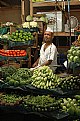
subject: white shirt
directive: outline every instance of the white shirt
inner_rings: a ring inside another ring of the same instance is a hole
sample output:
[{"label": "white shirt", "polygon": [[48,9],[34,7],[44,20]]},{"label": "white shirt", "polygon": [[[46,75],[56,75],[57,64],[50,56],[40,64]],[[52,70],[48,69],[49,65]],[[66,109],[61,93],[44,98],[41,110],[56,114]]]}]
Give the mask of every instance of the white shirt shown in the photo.
[{"label": "white shirt", "polygon": [[53,67],[53,65],[57,65],[57,49],[55,45],[53,43],[46,48],[44,52],[44,47],[45,43],[44,43],[41,48],[40,52],[40,56],[39,63],[38,65],[42,65],[45,61],[52,60],[52,63],[49,65],[52,70],[55,71],[56,67]]}]

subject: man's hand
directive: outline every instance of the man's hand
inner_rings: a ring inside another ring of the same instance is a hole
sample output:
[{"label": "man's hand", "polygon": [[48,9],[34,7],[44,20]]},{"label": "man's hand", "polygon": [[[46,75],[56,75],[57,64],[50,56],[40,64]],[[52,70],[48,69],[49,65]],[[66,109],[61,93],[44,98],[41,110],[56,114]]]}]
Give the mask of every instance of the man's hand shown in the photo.
[{"label": "man's hand", "polygon": [[38,66],[39,58],[38,58],[34,64],[32,66],[33,68],[37,66]]},{"label": "man's hand", "polygon": [[33,68],[39,65],[38,64],[36,61],[32,66]]}]

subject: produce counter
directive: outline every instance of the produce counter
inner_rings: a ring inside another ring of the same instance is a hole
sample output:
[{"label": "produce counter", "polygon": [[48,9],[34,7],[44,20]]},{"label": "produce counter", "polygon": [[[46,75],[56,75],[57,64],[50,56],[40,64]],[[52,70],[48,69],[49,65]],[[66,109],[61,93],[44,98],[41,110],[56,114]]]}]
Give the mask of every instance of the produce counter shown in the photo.
[{"label": "produce counter", "polygon": [[14,120],[19,120],[18,117],[19,114],[21,118],[20,120],[25,120],[27,117],[27,120],[32,120],[33,117],[36,120],[40,120],[61,121],[73,121],[76,119],[80,120],[80,76],[76,76],[69,74],[64,74],[60,75],[54,74],[50,68],[46,66],[41,67],[33,71],[32,71],[28,68],[17,68],[9,66],[7,67],[1,67],[0,70],[0,74],[1,78],[0,83],[0,92],[1,90],[0,97],[0,109],[2,113],[2,115],[7,115],[8,112],[8,120],[11,120],[9,116],[14,115],[15,115],[13,119]]},{"label": "produce counter", "polygon": [[21,107],[17,107],[13,108],[15,107],[2,106],[2,109],[0,105],[0,113],[1,111],[0,116],[0,120],[3,121],[3,120],[6,121],[12,120],[13,121],[17,120],[24,121],[27,119],[29,121],[33,120],[34,118],[35,120],[35,121],[39,120],[38,121],[44,120],[45,121],[65,121],[63,120],[68,121],[72,121],[77,120],[78,121],[80,117],[73,116],[75,117],[68,115],[70,114],[61,111],[55,110],[57,111],[49,111],[45,112],[45,111],[40,112],[36,111],[32,112],[33,111],[29,112],[31,111],[26,111],[26,110],[19,108]]}]

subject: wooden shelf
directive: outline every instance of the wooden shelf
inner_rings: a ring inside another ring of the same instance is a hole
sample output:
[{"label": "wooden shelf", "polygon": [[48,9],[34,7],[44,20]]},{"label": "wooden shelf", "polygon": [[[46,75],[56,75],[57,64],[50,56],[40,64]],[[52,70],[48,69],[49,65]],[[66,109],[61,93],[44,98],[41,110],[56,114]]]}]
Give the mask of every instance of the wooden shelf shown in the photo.
[{"label": "wooden shelf", "polygon": [[[70,36],[70,33],[68,32],[54,32],[54,36]],[[71,36],[75,36],[74,33],[71,33]],[[42,36],[42,33],[38,33],[38,35]]]},{"label": "wooden shelf", "polygon": [[[70,33],[68,32],[54,32],[54,36],[70,36]],[[71,36],[75,36],[74,33],[71,33]]]},{"label": "wooden shelf", "polygon": [[[62,10],[63,2],[61,1],[56,2],[52,1],[48,2],[50,1],[38,2],[32,2],[32,0],[30,0],[30,15],[34,15],[33,14],[37,12],[35,11],[39,12],[43,11],[41,12],[45,11],[44,12],[48,11],[46,12],[54,11],[56,5],[57,7],[58,5],[58,9],[61,11]],[[80,1],[70,1],[70,5],[71,9],[77,8],[78,10],[80,7]],[[66,2],[65,0],[65,8],[67,11],[68,7],[67,9],[68,4],[67,0]],[[65,10],[64,12],[66,12]]]},{"label": "wooden shelf", "polygon": [[[57,5],[57,3],[56,2],[50,1],[52,2],[48,2],[44,1],[46,2],[35,2],[31,3],[33,4],[33,7],[40,7],[53,6]],[[80,1],[79,1],[75,2],[77,1],[74,2],[70,1],[70,5],[80,5]],[[58,3],[60,5],[62,5],[62,2],[60,0]],[[68,3],[69,2],[65,1],[65,5],[68,5]]]}]

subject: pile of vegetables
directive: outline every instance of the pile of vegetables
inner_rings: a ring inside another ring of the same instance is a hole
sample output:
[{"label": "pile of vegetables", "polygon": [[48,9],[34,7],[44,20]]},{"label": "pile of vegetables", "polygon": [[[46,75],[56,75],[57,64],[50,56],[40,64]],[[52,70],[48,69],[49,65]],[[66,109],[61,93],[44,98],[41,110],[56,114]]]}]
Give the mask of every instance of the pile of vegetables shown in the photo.
[{"label": "pile of vegetables", "polygon": [[68,49],[68,56],[67,54],[68,62],[80,63],[80,47],[72,46],[71,47],[69,51]]},{"label": "pile of vegetables", "polygon": [[80,109],[80,95],[75,95],[75,97],[77,101],[79,107]]},{"label": "pile of vegetables", "polygon": [[62,81],[60,85],[59,85],[61,88],[62,89],[75,90],[79,90],[80,88],[80,78],[77,76],[71,76],[70,74],[70,76],[63,78],[62,77]]},{"label": "pile of vegetables", "polygon": [[6,77],[6,78],[5,82],[9,84],[11,86],[16,86],[14,87],[26,85],[31,83],[31,79],[32,73],[30,70],[31,69],[25,68],[21,68],[17,69],[17,70],[12,76]]},{"label": "pile of vegetables", "polygon": [[[31,27],[36,27],[33,25],[38,24],[36,22],[41,21],[42,22],[48,23],[48,18],[46,16],[42,15],[41,17],[34,17],[30,15],[26,16],[26,21],[31,23],[29,23],[30,24],[29,26],[31,26]],[[35,21],[35,22],[34,22]],[[28,24],[28,23],[27,23]],[[34,24],[33,24],[34,23]],[[36,26],[37,27],[37,26]]]},{"label": "pile of vegetables", "polygon": [[25,32],[22,30],[17,30],[14,32],[10,35],[9,34],[9,39],[16,42],[26,42],[27,43],[29,41],[34,39],[34,38],[31,32]]},{"label": "pile of vegetables", "polygon": [[46,66],[41,66],[43,67],[40,67],[34,70],[33,75],[31,78],[32,79],[32,83],[31,84],[36,87],[42,89],[52,89],[58,87],[58,86],[61,82],[60,76],[59,78],[56,74],[53,74],[52,69],[51,71],[50,67]]},{"label": "pile of vegetables", "polygon": [[[38,27],[38,26],[37,22],[33,21],[29,22],[24,22],[22,25],[23,28],[33,28],[36,27],[34,28]],[[28,18],[27,17],[27,19],[28,19]]]},{"label": "pile of vegetables", "polygon": [[11,106],[19,105],[22,100],[22,97],[14,94],[2,94],[1,92],[0,97],[0,105]]},{"label": "pile of vegetables", "polygon": [[[75,98],[72,99],[70,98],[62,98],[62,102],[60,104],[61,107],[64,112],[68,112],[70,115],[75,116],[80,116],[80,104],[77,103],[80,101],[80,94],[78,97],[76,94]],[[78,101],[76,98],[79,97]]]},{"label": "pile of vegetables", "polygon": [[3,56],[15,57],[26,56],[27,54],[26,50],[7,50],[1,49],[0,51],[0,55]]},{"label": "pile of vegetables", "polygon": [[13,73],[16,73],[17,69],[13,66],[9,65],[10,66],[5,66],[0,68],[1,77],[5,79],[6,77],[11,76],[12,76]]},{"label": "pile of vegetables", "polygon": [[58,103],[56,99],[54,98],[56,97],[53,98],[48,95],[46,97],[45,95],[39,96],[40,95],[36,96],[31,96],[30,95],[26,96],[23,100],[23,104],[22,104],[24,108],[28,110],[29,111],[50,111],[54,110],[58,108]]}]

